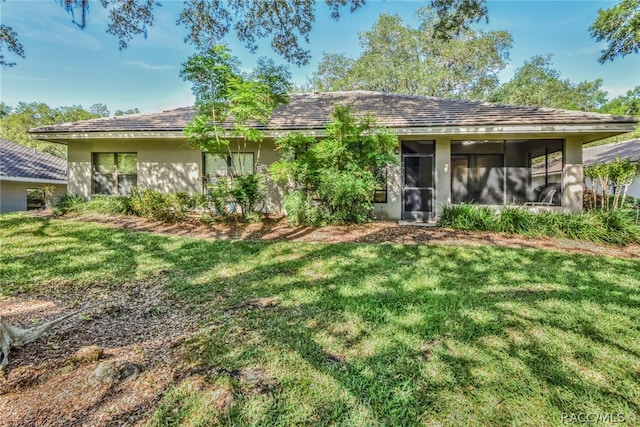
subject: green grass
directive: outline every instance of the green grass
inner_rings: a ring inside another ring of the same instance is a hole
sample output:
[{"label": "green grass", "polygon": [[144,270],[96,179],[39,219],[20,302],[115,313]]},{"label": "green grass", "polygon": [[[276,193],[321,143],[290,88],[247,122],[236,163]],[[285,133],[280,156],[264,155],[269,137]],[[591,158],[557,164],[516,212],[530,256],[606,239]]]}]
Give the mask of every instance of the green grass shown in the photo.
[{"label": "green grass", "polygon": [[[217,241],[164,236],[121,230],[94,224],[6,215],[0,217],[0,295],[55,291],[61,284],[78,288],[97,283],[108,287],[148,278],[160,270],[167,272],[167,287],[186,303],[212,310],[210,323],[184,346],[190,362],[203,367],[210,388],[195,388],[184,382],[171,387],[150,419],[152,425],[515,425],[562,425],[562,413],[596,413],[640,415],[640,261],[535,250],[486,246],[315,244],[272,242]],[[272,386],[265,392],[256,392],[238,375],[243,369],[260,368]],[[281,303],[275,308],[225,310],[255,297],[274,297]],[[225,411],[213,404],[220,389],[232,390],[233,402]]]}]

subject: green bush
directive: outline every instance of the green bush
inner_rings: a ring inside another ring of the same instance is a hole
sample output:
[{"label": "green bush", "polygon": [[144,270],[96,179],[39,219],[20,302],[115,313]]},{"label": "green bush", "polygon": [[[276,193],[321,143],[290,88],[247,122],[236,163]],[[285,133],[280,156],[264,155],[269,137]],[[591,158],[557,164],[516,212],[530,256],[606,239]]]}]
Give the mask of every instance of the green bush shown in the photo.
[{"label": "green bush", "polygon": [[259,174],[250,174],[241,176],[235,178],[232,186],[231,187],[230,194],[237,205],[239,205],[241,209],[241,215],[245,217],[254,213],[257,206],[265,200],[266,196],[264,181],[264,176]]},{"label": "green bush", "polygon": [[119,196],[97,195],[87,201],[85,207],[85,212],[91,212],[110,215],[125,215],[131,213],[130,198],[126,196]]},{"label": "green bush", "polygon": [[79,213],[84,211],[84,207],[86,203],[86,199],[77,195],[73,195],[68,194],[57,197],[54,203],[54,212],[59,214],[74,213]]},{"label": "green bush", "polygon": [[460,204],[458,205],[446,206],[443,210],[438,222],[439,226],[471,231],[497,231],[497,218],[494,211],[487,207],[478,207],[467,204]]},{"label": "green bush", "polygon": [[236,177],[232,180],[223,178],[218,179],[215,183],[209,185],[206,197],[206,203],[209,210],[209,215],[214,218],[218,217],[224,220],[229,219],[254,220],[259,219],[261,206],[266,198],[266,194],[264,180],[264,176],[259,174],[252,174]]},{"label": "green bush", "polygon": [[131,211],[136,215],[161,221],[174,222],[182,220],[186,218],[186,214],[192,202],[186,200],[186,193],[179,195],[178,194],[164,193],[150,189],[141,189],[137,188],[132,191],[130,198]]},{"label": "green bush", "polygon": [[512,208],[506,208],[500,212],[499,218],[497,220],[497,225],[493,226],[501,231],[510,234],[517,234],[533,236],[540,234],[536,218],[527,211],[522,209]]},{"label": "green bush", "polygon": [[110,215],[125,215],[131,213],[130,201],[129,197],[123,196],[97,195],[88,200],[76,195],[65,195],[60,197],[55,201],[54,210],[58,213],[64,214],[69,213],[94,213]]},{"label": "green bush", "polygon": [[373,207],[372,196],[376,183],[374,177],[371,173],[364,172],[356,175],[353,171],[345,171],[330,170],[322,172],[322,185],[319,186],[317,192],[320,200],[324,201],[330,213],[331,222],[340,223],[361,223],[369,220]]},{"label": "green bush", "polygon": [[599,210],[574,214],[566,214],[549,212],[535,213],[522,209],[508,208],[497,214],[488,208],[469,205],[456,205],[444,207],[438,223],[439,226],[471,231],[493,231],[519,235],[557,237],[620,245],[632,243],[640,243],[640,225],[635,219],[635,212],[631,210]]},{"label": "green bush", "polygon": [[398,138],[391,130],[378,127],[373,116],[358,116],[351,106],[335,106],[326,129],[326,137],[318,139],[310,135],[291,133],[276,140],[276,146],[281,154],[281,159],[270,166],[270,173],[273,180],[284,185],[286,213],[292,223],[314,225],[325,223],[359,223],[367,221],[372,217],[374,192],[386,178],[384,172],[387,167],[398,162],[394,152],[398,145]]},{"label": "green bush", "polygon": [[288,220],[294,225],[300,225],[304,224],[314,226],[319,226],[326,225],[329,221],[330,214],[326,208],[315,201],[310,199],[306,191],[298,190],[285,195],[283,201],[284,210],[286,211]]}]

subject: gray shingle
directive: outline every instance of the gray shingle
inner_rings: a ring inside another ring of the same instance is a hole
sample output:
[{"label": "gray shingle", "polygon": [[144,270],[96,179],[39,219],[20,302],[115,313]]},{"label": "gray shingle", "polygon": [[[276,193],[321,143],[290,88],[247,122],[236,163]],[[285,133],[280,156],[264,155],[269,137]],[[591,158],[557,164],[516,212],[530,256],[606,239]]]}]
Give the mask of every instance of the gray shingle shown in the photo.
[{"label": "gray shingle", "polygon": [[67,161],[51,154],[41,152],[25,146],[2,139],[0,139],[0,181],[4,178],[22,178],[52,180],[67,181],[66,177]]},{"label": "gray shingle", "polygon": [[[635,118],[576,111],[506,105],[491,103],[466,101],[362,91],[343,92],[292,94],[290,103],[276,110],[266,128],[270,130],[299,130],[324,129],[331,111],[336,104],[353,104],[359,113],[371,113],[378,117],[378,125],[397,128],[468,125],[578,124],[617,123],[635,123]],[[114,132],[119,131],[181,131],[193,117],[195,111],[190,106],[154,113],[94,119],[85,121],[36,128],[30,131],[34,133]]]}]

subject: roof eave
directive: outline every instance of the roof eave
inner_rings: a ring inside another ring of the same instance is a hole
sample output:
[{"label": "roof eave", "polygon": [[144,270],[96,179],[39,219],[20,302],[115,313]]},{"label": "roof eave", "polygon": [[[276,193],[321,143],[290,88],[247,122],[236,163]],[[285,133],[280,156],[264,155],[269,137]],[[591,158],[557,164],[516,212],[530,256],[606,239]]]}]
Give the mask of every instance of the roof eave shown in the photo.
[{"label": "roof eave", "polygon": [[[562,124],[493,125],[468,125],[417,127],[402,127],[394,129],[399,136],[493,136],[499,138],[533,135],[546,136],[568,134],[594,135],[596,139],[634,131],[637,125],[633,122],[618,122],[614,123]],[[55,142],[64,144],[72,140],[117,139],[143,138],[150,139],[184,139],[185,137],[181,130],[172,130],[168,131],[118,131],[96,132],[46,132],[34,133],[30,135],[32,139]],[[321,137],[326,135],[326,129],[281,129],[279,130],[265,130],[264,135],[268,138],[276,138],[291,132],[300,132],[314,136]],[[231,138],[234,135],[226,135]]]},{"label": "roof eave", "polygon": [[38,178],[25,177],[5,176],[0,176],[0,181],[11,182],[24,182],[29,183],[48,184],[63,185],[67,185],[68,182],[65,180],[61,180]]}]

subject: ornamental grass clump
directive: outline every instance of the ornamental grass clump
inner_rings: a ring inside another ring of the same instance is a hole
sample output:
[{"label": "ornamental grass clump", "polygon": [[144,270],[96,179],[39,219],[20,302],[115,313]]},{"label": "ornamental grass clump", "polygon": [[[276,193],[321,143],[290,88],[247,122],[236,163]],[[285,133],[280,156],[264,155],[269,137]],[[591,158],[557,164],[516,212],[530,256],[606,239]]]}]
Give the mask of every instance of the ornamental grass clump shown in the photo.
[{"label": "ornamental grass clump", "polygon": [[470,231],[491,231],[535,237],[544,237],[567,238],[608,244],[623,245],[634,243],[640,243],[640,224],[635,219],[635,213],[630,210],[599,210],[581,213],[569,214],[550,212],[531,212],[524,209],[506,208],[497,214],[489,208],[463,204],[443,207],[438,226]]}]

